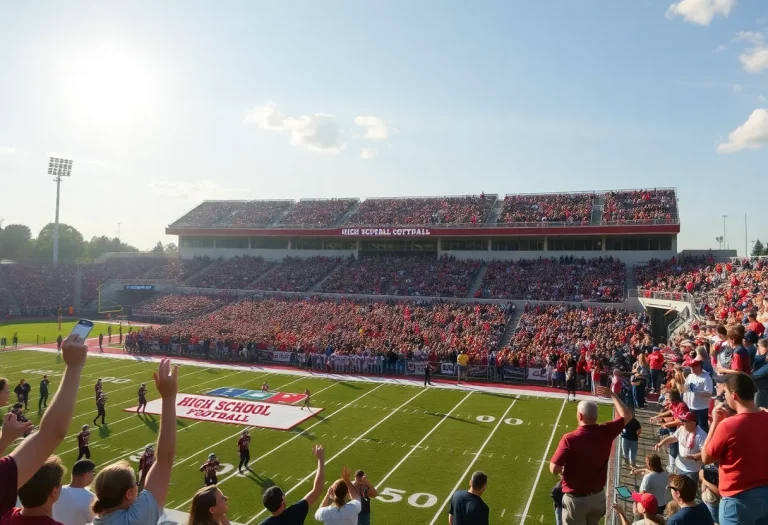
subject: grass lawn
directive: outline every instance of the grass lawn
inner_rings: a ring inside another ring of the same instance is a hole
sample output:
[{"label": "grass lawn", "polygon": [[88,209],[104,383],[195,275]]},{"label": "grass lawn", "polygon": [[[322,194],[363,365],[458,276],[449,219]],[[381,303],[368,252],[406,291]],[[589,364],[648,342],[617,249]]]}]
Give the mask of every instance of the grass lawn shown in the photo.
[{"label": "grass lawn", "polygon": [[[11,345],[13,334],[18,333],[19,345],[36,344],[42,344],[55,342],[60,333],[65,338],[71,332],[77,321],[63,321],[61,327],[61,332],[59,331],[57,322],[33,322],[11,323],[0,323],[0,338],[5,337],[9,346]],[[106,339],[108,325],[105,323],[95,323],[92,331],[90,337],[98,337],[99,333],[103,333]],[[118,332],[118,325],[112,325],[113,333],[116,336]],[[128,330],[128,325],[124,323],[123,328],[124,335]]]},{"label": "grass lawn", "polygon": [[[447,522],[447,499],[456,488],[466,488],[471,471],[485,470],[490,480],[484,498],[491,509],[491,524],[520,524],[527,508],[526,524],[554,523],[552,504],[549,494],[557,479],[548,472],[548,461],[562,433],[575,428],[575,403],[564,404],[564,400],[407,386],[403,385],[332,380],[320,378],[200,367],[185,364],[180,372],[180,393],[201,394],[220,387],[258,389],[267,375],[272,390],[298,393],[307,388],[313,392],[313,404],[326,410],[290,431],[252,429],[251,474],[238,476],[236,441],[244,426],[177,419],[178,450],[167,508],[187,511],[193,494],[204,482],[198,468],[213,451],[225,467],[219,475],[219,487],[230,499],[230,520],[243,524],[257,524],[266,517],[260,500],[263,490],[276,483],[288,492],[289,503],[299,500],[311,489],[315,462],[310,452],[312,444],[324,444],[327,453],[326,487],[339,476],[341,465],[364,470],[382,495],[371,503],[375,523],[422,525]],[[83,424],[92,424],[95,411],[93,383],[102,376],[108,396],[107,426],[93,429],[91,441],[92,458],[100,468],[119,459],[129,459],[135,466],[144,447],[156,439],[159,416],[142,417],[122,410],[135,405],[138,384],[148,382],[150,400],[157,398],[151,378],[156,364],[121,358],[88,357],[74,417],[67,437],[57,452],[70,467],[77,457],[76,433]],[[14,383],[23,376],[34,385],[28,417],[37,424],[37,383],[42,373],[52,376],[51,392],[55,392],[62,364],[59,356],[34,351],[0,352],[0,374]],[[601,406],[601,420],[607,420],[612,412],[609,406]]]}]

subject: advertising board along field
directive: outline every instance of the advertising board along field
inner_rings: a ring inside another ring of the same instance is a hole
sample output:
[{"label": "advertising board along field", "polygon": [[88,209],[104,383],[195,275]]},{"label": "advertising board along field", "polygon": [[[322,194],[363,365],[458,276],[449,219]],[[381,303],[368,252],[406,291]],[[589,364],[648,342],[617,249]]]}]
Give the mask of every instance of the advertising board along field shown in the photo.
[{"label": "advertising board along field", "polygon": [[[179,393],[176,398],[176,407],[177,417],[202,421],[242,425],[280,430],[289,430],[301,423],[321,412],[322,408],[301,409],[300,407],[282,404],[268,403],[245,400],[226,399],[192,394]],[[162,399],[155,399],[146,404],[146,413],[158,415],[162,413]],[[137,407],[125,408],[125,412],[135,412]]]}]

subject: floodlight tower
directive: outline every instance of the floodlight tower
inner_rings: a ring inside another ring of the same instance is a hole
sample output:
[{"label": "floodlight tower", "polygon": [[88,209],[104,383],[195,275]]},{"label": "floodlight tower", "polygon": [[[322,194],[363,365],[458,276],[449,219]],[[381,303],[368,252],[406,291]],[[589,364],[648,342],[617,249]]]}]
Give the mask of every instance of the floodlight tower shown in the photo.
[{"label": "floodlight tower", "polygon": [[53,175],[57,185],[56,196],[56,204],[53,240],[53,265],[58,264],[59,225],[60,191],[60,185],[63,177],[71,177],[73,161],[68,159],[54,157],[50,157],[48,167],[48,175]]}]

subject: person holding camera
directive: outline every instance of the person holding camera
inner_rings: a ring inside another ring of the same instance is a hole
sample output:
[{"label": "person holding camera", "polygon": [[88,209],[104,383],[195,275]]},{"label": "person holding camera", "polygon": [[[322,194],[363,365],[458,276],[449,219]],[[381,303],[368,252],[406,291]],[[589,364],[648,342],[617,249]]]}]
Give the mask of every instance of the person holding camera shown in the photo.
[{"label": "person holding camera", "polygon": [[360,495],[361,503],[361,509],[357,523],[359,525],[370,525],[371,521],[370,499],[378,497],[378,493],[375,487],[368,479],[363,470],[358,470],[355,475],[354,485]]}]

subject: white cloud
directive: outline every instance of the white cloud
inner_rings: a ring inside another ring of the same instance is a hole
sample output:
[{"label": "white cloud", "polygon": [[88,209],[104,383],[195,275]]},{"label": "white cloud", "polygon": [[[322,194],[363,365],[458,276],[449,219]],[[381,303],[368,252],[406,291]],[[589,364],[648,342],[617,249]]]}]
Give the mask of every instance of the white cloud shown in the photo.
[{"label": "white cloud", "polygon": [[758,96],[758,100],[760,103],[764,103],[768,101],[768,99],[762,94]]},{"label": "white cloud", "polygon": [[245,112],[244,123],[255,124],[261,129],[279,132],[289,132],[291,137],[291,143],[296,146],[301,146],[313,151],[338,154],[346,147],[343,141],[343,131],[338,124],[336,117],[328,114],[318,113],[296,117],[290,117],[278,111],[276,104],[271,100],[264,104],[255,106]]},{"label": "white cloud", "polygon": [[389,135],[389,129],[386,123],[380,117],[374,116],[359,116],[355,118],[355,124],[366,129],[364,138],[371,140],[386,140]]},{"label": "white cloud", "polygon": [[360,153],[360,158],[364,160],[369,160],[374,158],[378,156],[378,150],[374,148],[364,148]]},{"label": "white cloud", "polygon": [[761,32],[751,31],[741,31],[736,35],[735,41],[746,41],[751,43],[755,45],[759,45],[763,43],[765,39],[765,35]]},{"label": "white cloud", "polygon": [[11,147],[0,147],[0,156],[8,156],[12,155],[16,153],[16,149]]},{"label": "white cloud", "polygon": [[717,14],[727,17],[730,13],[737,0],[677,0],[667,8],[666,17],[671,18],[676,16],[680,16],[687,22],[699,25],[708,26]]},{"label": "white cloud", "polygon": [[732,87],[732,92],[735,94],[741,93],[743,89],[741,85],[739,84],[734,84]]},{"label": "white cloud", "polygon": [[244,190],[225,188],[213,181],[209,180],[203,180],[198,182],[170,181],[153,181],[149,183],[150,189],[155,193],[162,196],[195,201],[206,199],[210,200],[212,199],[223,198],[240,193]]},{"label": "white cloud", "polygon": [[723,44],[721,44],[715,49],[715,53],[717,54],[721,54],[722,53],[727,49],[727,45]]},{"label": "white cloud", "polygon": [[744,69],[749,72],[756,73],[768,69],[768,47],[761,46],[749,50],[739,55],[739,59]]},{"label": "white cloud", "polygon": [[749,117],[746,122],[729,134],[728,141],[719,145],[717,149],[719,153],[732,153],[747,149],[758,149],[768,145],[768,109],[755,109]]}]

